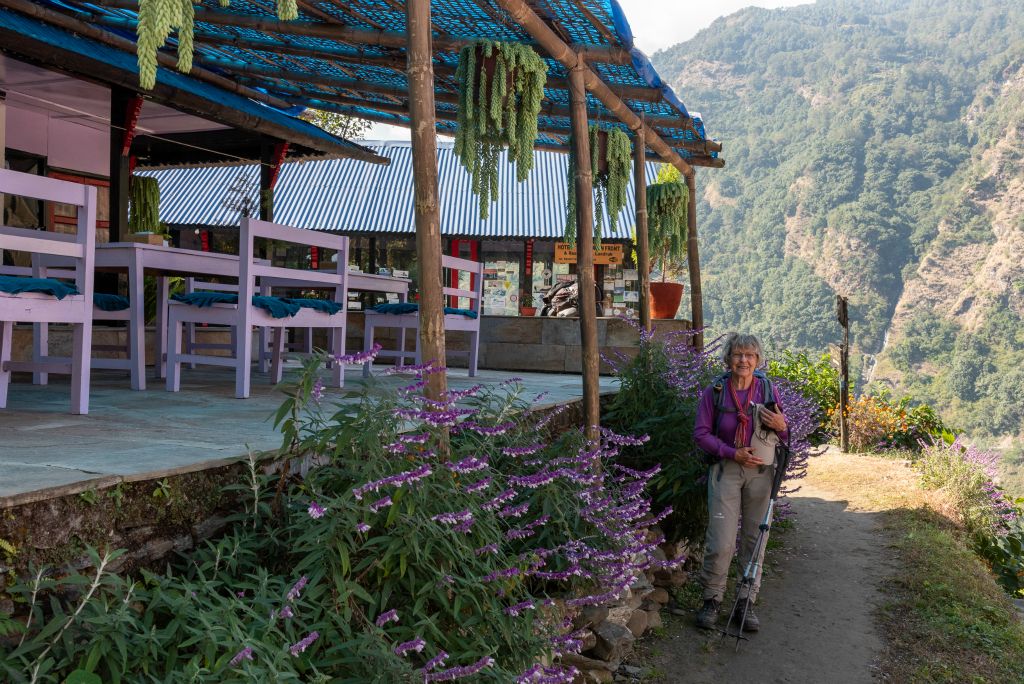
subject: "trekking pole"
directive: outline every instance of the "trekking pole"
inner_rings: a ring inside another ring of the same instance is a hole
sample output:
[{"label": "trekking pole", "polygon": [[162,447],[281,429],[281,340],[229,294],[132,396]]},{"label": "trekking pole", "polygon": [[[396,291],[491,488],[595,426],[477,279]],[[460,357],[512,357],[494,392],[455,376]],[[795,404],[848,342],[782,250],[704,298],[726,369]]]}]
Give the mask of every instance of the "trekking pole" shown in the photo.
[{"label": "trekking pole", "polygon": [[[742,633],[750,603],[750,591],[761,567],[761,550],[767,543],[776,501],[790,458],[789,445],[781,442],[776,446],[775,461],[776,467],[774,475],[770,499],[763,519],[759,526],[759,533],[751,557],[745,566],[743,574],[737,587],[736,597],[725,628],[720,630],[722,639],[729,635],[736,638],[736,652],[741,640],[750,640]],[[741,601],[741,588],[745,588],[742,610],[735,635],[729,631]]]}]

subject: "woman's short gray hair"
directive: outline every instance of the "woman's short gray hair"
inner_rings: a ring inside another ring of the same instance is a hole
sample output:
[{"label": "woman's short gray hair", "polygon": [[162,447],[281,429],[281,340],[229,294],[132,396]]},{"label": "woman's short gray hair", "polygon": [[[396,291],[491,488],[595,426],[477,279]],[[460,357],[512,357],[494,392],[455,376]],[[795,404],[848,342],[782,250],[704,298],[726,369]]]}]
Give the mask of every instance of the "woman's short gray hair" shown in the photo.
[{"label": "woman's short gray hair", "polygon": [[722,359],[726,368],[729,368],[732,354],[735,349],[754,349],[758,356],[758,366],[764,363],[765,358],[762,346],[759,340],[755,335],[749,334],[742,334],[733,332],[727,336],[722,349]]}]

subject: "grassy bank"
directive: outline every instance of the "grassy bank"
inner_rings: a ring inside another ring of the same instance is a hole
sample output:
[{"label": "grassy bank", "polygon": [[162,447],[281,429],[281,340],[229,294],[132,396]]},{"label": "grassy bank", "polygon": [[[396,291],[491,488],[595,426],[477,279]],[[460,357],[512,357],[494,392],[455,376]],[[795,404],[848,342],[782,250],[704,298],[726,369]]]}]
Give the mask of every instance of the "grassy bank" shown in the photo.
[{"label": "grassy bank", "polygon": [[886,644],[880,668],[891,682],[983,682],[1016,683],[1024,681],[1024,627],[1007,596],[999,587],[983,562],[974,554],[942,492],[928,492],[919,487],[917,474],[903,461],[870,456],[846,456],[831,452],[815,461],[813,476],[817,484],[841,493],[858,509],[882,513],[885,533],[893,547],[895,566],[884,586],[888,601],[879,609],[879,621]]}]

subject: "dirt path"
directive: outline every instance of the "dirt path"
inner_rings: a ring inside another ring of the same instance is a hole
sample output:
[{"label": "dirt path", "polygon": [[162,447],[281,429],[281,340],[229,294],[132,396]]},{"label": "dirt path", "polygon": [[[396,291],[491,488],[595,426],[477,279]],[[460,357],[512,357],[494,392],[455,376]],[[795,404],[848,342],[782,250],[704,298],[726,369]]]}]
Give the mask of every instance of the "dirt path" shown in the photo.
[{"label": "dirt path", "polygon": [[[769,551],[757,609],[763,628],[734,653],[735,639],[721,640],[693,628],[693,614],[675,618],[665,625],[670,636],[645,644],[642,657],[652,682],[667,683],[854,683],[879,681],[876,663],[883,646],[873,620],[873,611],[882,599],[880,584],[893,568],[877,514],[853,505],[815,474],[820,469],[813,466],[800,491],[789,497],[797,516],[794,526],[782,534],[783,546]],[[822,462],[834,460],[831,455],[822,457]],[[731,607],[732,597],[727,595],[726,606]]]}]

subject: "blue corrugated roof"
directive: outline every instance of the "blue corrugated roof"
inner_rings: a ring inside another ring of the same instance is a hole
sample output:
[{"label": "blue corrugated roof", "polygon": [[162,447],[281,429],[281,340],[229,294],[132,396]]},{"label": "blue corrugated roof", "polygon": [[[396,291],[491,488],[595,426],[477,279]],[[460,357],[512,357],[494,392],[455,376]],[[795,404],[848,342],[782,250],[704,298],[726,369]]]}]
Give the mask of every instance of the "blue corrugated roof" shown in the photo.
[{"label": "blue corrugated roof", "polygon": [[[404,43],[381,42],[380,36],[402,37],[407,31],[404,0],[306,0],[299,4],[299,16],[294,29],[279,28],[272,1],[234,0],[224,9],[206,3],[196,15],[195,63],[294,104],[408,126],[407,104],[408,96]],[[627,19],[617,0],[530,0],[530,7],[574,48],[591,51],[586,64],[638,115],[642,113],[661,138],[693,165],[721,166],[717,152],[707,149],[704,122],[687,109],[635,44]],[[493,0],[432,0],[431,21],[434,32],[435,89],[440,116],[455,115],[451,101],[458,91],[453,72],[458,60],[456,45],[482,38],[530,43],[533,39]],[[539,145],[564,147],[570,129],[565,66],[540,51],[550,67],[544,102],[556,110],[542,115]],[[61,0],[61,11],[132,38],[138,17],[134,5],[121,1]],[[588,94],[588,111],[592,118],[612,127],[622,125],[601,101]],[[331,37],[331,30],[371,31],[377,40]],[[438,132],[453,134],[454,122],[438,120]]]},{"label": "blue corrugated roof", "polygon": [[[333,135],[314,125],[289,114],[203,81],[192,78],[177,71],[158,67],[158,81],[165,86],[194,95],[210,103],[209,111],[215,111],[219,108],[228,107],[249,117],[255,122],[268,122],[282,129],[286,140],[288,129],[320,142],[322,151],[361,157],[365,160],[371,158],[367,150],[359,145]],[[4,8],[0,8],[0,28],[8,30],[26,40],[39,42],[56,50],[77,54],[131,75],[137,79],[138,69],[135,55]],[[14,45],[4,45],[10,50]]]},{"label": "blue corrugated roof", "polygon": [[[411,149],[409,142],[367,142],[368,147],[393,161],[388,165],[370,165],[346,159],[285,163],[275,190],[275,220],[285,224],[322,230],[352,232],[415,233]],[[479,219],[478,199],[471,191],[469,177],[454,154],[451,142],[439,141],[438,157],[441,230],[443,235],[485,238],[562,238],[566,200],[566,154],[542,151],[534,152],[534,170],[525,182],[517,183],[514,166],[499,161],[499,201],[492,206],[489,220]],[[227,168],[175,169],[140,172],[158,178],[161,187],[160,220],[176,225],[239,225],[241,200],[246,198],[250,207],[258,206],[258,170],[257,166]],[[634,196],[631,182],[615,234],[605,224],[603,236],[610,239],[627,239],[634,224]],[[647,167],[648,182],[655,181],[657,163]]]}]

